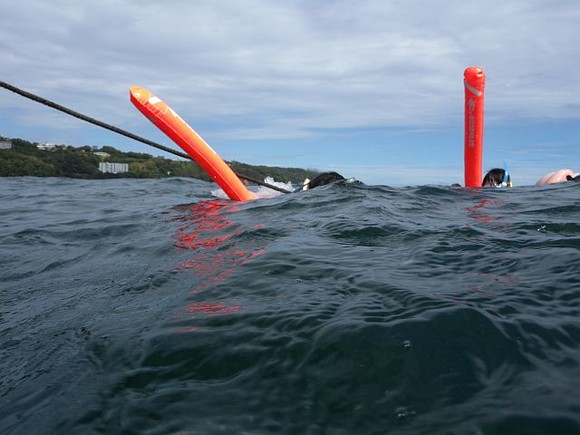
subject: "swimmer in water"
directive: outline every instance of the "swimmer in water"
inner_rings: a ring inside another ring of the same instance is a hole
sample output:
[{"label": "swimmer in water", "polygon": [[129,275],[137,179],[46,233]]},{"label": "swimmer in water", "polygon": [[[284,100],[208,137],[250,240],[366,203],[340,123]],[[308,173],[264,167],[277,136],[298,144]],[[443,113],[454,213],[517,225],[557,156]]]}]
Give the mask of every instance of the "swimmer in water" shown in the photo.
[{"label": "swimmer in water", "polygon": [[307,190],[311,189],[345,179],[344,177],[336,172],[326,172],[318,174],[315,178],[311,179],[313,180],[306,179],[301,187],[295,191]]},{"label": "swimmer in water", "polygon": [[484,178],[482,183],[482,187],[490,186],[493,187],[512,187],[511,177],[507,168],[494,168],[487,172]]},{"label": "swimmer in water", "polygon": [[576,173],[569,169],[559,169],[559,170],[549,173],[545,175],[536,182],[536,186],[540,186],[548,184],[561,183],[567,181],[580,181],[580,173]]}]

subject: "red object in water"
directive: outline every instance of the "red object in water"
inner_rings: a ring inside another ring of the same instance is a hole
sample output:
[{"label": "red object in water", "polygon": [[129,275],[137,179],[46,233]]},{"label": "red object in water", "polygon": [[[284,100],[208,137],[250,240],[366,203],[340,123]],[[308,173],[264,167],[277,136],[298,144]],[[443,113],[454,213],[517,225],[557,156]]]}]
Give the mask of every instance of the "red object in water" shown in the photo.
[{"label": "red object in water", "polygon": [[482,162],[483,140],[484,112],[484,99],[485,73],[480,67],[469,67],[464,72],[465,102],[465,127],[464,150],[464,165],[465,187],[481,187],[482,181]]}]

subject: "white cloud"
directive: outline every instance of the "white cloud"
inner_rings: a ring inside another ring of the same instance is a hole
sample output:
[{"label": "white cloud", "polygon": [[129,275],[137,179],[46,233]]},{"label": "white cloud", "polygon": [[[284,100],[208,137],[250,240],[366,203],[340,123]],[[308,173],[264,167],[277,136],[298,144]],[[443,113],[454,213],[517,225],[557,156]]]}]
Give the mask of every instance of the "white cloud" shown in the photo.
[{"label": "white cloud", "polygon": [[[228,140],[298,140],[320,136],[332,129],[402,128],[437,129],[461,128],[463,105],[462,69],[475,64],[484,68],[487,74],[486,117],[488,126],[524,120],[577,119],[580,115],[576,94],[580,87],[580,77],[576,73],[580,56],[580,46],[576,43],[580,18],[580,2],[563,0],[556,3],[538,0],[464,2],[455,0],[445,2],[360,0],[354,8],[351,0],[270,2],[265,0],[173,1],[169,4],[153,1],[121,0],[96,2],[64,0],[24,0],[4,5],[0,19],[0,52],[3,58],[1,79],[94,117],[123,126],[139,128],[138,115],[128,101],[128,88],[134,84],[147,87],[168,103],[196,128],[201,128],[213,138]],[[0,113],[9,117],[13,100],[0,97]],[[47,122],[39,117],[26,122],[42,124]],[[71,129],[69,123],[61,123],[61,129]]]}]

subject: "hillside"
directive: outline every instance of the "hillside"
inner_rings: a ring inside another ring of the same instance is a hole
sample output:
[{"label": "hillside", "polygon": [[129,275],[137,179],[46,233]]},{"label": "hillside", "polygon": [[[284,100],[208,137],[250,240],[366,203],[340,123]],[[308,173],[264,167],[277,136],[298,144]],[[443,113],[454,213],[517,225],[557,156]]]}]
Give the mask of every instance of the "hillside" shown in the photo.
[{"label": "hillside", "polygon": [[[41,177],[64,177],[90,179],[119,178],[148,178],[189,177],[211,181],[206,172],[194,161],[173,160],[153,156],[145,153],[123,152],[109,146],[100,148],[87,146],[75,147],[68,145],[59,145],[50,150],[38,149],[37,144],[20,139],[10,139],[0,137],[0,141],[9,141],[13,144],[11,149],[0,149],[0,177],[34,176]],[[233,161],[229,163],[235,173],[257,180],[262,180],[267,176],[272,176],[276,181],[300,183],[307,177],[311,178],[318,172],[311,170],[263,166],[255,166]],[[103,173],[99,171],[99,162],[124,163],[129,163],[129,172],[118,174]]]}]

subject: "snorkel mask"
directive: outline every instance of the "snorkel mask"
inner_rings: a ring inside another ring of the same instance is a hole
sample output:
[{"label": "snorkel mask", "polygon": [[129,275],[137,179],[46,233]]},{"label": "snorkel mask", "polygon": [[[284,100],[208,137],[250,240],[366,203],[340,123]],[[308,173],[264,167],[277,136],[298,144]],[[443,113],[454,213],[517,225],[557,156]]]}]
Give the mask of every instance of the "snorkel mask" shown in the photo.
[{"label": "snorkel mask", "polygon": [[506,162],[504,162],[504,175],[502,181],[497,187],[512,187],[511,177],[510,175],[508,166]]},{"label": "snorkel mask", "polygon": [[293,190],[293,193],[309,190],[309,184],[311,180],[309,178],[305,178],[301,186]]}]

